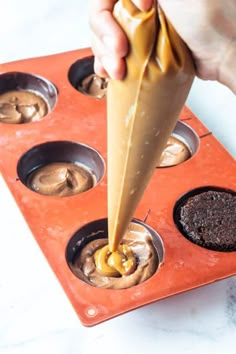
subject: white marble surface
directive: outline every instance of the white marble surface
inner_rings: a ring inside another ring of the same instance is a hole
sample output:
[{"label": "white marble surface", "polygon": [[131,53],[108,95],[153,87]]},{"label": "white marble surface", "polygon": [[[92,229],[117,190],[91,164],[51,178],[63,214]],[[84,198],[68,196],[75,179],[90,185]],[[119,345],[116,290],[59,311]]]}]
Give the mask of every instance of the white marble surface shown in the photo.
[{"label": "white marble surface", "polygon": [[[155,353],[159,352],[189,354],[225,352],[229,354],[235,353],[236,323],[236,278],[230,278],[187,293],[169,298],[126,314],[92,328],[83,327],[34,240],[2,179],[0,177],[0,205],[1,215],[0,252],[0,354],[33,354],[42,353],[69,354],[88,354],[95,350],[99,353]],[[36,2],[25,0],[1,0],[0,51],[0,62],[7,62],[24,58],[45,55],[90,46],[90,36],[87,18],[88,5],[86,1],[78,0],[43,0]],[[236,120],[236,98],[229,90],[218,84],[196,80],[190,94],[187,102],[190,107],[235,157],[236,154],[235,134]]]}]

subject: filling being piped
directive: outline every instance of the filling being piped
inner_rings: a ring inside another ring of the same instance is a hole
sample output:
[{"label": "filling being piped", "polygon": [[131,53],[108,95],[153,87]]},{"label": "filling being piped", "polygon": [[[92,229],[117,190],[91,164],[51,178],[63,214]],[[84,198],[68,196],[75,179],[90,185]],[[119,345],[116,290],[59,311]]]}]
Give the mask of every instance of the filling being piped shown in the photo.
[{"label": "filling being piped", "polygon": [[[121,0],[116,3],[114,14],[115,18],[126,34],[129,44],[129,55],[125,58],[126,64],[126,77],[122,80],[110,80],[107,93],[108,131],[108,215],[109,247],[112,252],[116,251],[144,193],[170,136],[173,131],[191,86],[194,76],[194,67],[191,55],[188,49],[166,18],[160,7],[154,7],[145,12],[140,11],[130,0]],[[169,149],[168,156],[173,155],[173,151]]]},{"label": "filling being piped", "polygon": [[120,244],[117,250],[113,252],[110,252],[108,244],[95,252],[94,256],[95,264],[97,268],[103,275],[115,277],[119,276],[132,274],[136,268],[136,261],[135,256],[132,250],[128,245],[123,243],[124,244]]},{"label": "filling being piped", "polygon": [[96,240],[85,246],[75,263],[82,273],[85,281],[96,286],[111,288],[126,288],[140,283],[152,276],[157,268],[157,254],[147,230],[140,232],[132,231],[129,226],[135,211],[144,193],[169,138],[174,128],[191,86],[194,76],[194,66],[189,50],[166,18],[160,7],[155,6],[148,11],[142,12],[129,0],[121,0],[116,3],[113,15],[126,34],[129,44],[129,52],[126,58],[126,77],[122,80],[109,80],[107,95],[108,131],[108,241]]},{"label": "filling being piped", "polygon": [[108,240],[103,238],[94,240],[85,245],[74,261],[72,267],[74,273],[81,279],[87,283],[98,287],[114,289],[122,289],[132,287],[145,281],[151,277],[157,270],[159,262],[157,253],[151,234],[143,225],[133,222],[131,222],[116,252],[110,252],[108,244]]}]

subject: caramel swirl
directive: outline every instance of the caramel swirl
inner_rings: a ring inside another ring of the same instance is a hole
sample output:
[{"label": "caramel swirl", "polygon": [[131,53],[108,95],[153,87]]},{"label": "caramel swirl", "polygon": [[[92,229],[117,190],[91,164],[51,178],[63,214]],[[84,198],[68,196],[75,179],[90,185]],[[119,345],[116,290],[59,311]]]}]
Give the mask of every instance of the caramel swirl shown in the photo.
[{"label": "caramel swirl", "polygon": [[48,113],[48,108],[46,103],[42,97],[33,92],[24,90],[20,91],[15,90],[4,93],[0,94],[0,122],[11,124],[16,124],[25,123],[33,121],[37,121],[39,120]]},{"label": "caramel swirl", "polygon": [[55,196],[67,196],[81,193],[93,187],[94,183],[93,175],[87,170],[81,166],[71,163],[52,163],[42,167],[31,173],[28,179],[27,184],[30,188],[39,193],[44,195]]},{"label": "caramel swirl", "polygon": [[136,260],[134,255],[131,249],[125,244],[120,244],[116,252],[110,252],[108,244],[100,249],[96,251],[94,256],[95,258],[95,263],[97,268],[103,275],[108,276],[116,277],[116,276],[132,274],[136,268]]},{"label": "caramel swirl", "polygon": [[91,285],[104,288],[117,289],[125,289],[141,283],[147,280],[156,272],[159,263],[158,256],[152,237],[148,230],[144,226],[132,222],[129,226],[117,251],[112,253],[109,248],[108,243],[108,239],[104,238],[99,239],[95,239],[86,244],[76,256],[71,265],[72,272],[82,280]]}]

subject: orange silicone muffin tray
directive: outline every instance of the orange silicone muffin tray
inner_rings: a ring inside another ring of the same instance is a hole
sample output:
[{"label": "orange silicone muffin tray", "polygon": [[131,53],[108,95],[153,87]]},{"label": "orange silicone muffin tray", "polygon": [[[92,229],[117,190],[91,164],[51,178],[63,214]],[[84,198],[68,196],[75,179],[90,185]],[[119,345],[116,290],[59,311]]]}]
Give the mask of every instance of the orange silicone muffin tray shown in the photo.
[{"label": "orange silicone muffin tray", "polygon": [[184,122],[195,131],[199,138],[199,145],[194,156],[180,165],[168,168],[157,168],[133,217],[143,221],[148,212],[147,224],[159,233],[163,241],[165,253],[164,261],[156,273],[150,279],[143,283],[128,289],[116,290],[97,288],[83,282],[74,275],[68,265],[65,254],[68,243],[78,229],[90,222],[107,217],[107,186],[106,173],[94,188],[84,193],[68,197],[53,197],[41,195],[27,188],[18,177],[17,166],[21,156],[37,145],[54,141],[66,141],[84,144],[99,152],[106,164],[106,99],[98,99],[82,94],[71,85],[68,74],[71,67],[77,60],[92,56],[89,48],[76,51],[4,64],[0,66],[1,75],[13,72],[28,73],[45,78],[56,86],[58,95],[56,104],[52,111],[40,121],[24,124],[10,124],[0,123],[0,164],[1,172],[36,240],[71,302],[81,321],[85,326],[90,326],[157,300],[236,274],[236,252],[219,252],[206,249],[192,243],[183,236],[177,228],[173,219],[174,206],[181,196],[191,190],[199,187],[212,186],[234,190],[236,170],[234,159],[199,120],[185,106],[178,120]]}]

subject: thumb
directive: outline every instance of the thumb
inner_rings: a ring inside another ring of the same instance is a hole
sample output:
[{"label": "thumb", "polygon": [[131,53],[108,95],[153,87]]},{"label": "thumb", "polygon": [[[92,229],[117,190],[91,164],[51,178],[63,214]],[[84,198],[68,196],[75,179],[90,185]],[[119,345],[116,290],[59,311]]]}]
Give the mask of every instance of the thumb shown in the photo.
[{"label": "thumb", "polygon": [[138,8],[143,11],[147,11],[152,7],[154,0],[132,0],[133,4]]}]

